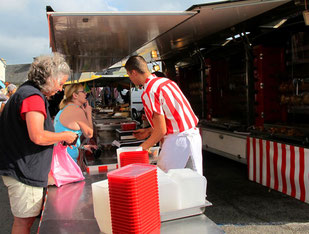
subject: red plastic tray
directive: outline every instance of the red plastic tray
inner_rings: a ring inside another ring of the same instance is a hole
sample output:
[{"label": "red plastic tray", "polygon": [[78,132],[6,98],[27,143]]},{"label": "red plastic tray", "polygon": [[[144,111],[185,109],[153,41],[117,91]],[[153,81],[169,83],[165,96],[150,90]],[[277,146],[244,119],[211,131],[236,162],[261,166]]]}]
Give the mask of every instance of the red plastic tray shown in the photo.
[{"label": "red plastic tray", "polygon": [[131,164],[116,170],[108,173],[109,188],[110,200],[111,216],[113,231],[115,233],[150,233],[156,230],[160,230],[160,214],[159,199],[156,166],[145,164]]},{"label": "red plastic tray", "polygon": [[156,174],[156,165],[140,164],[136,163],[138,164],[132,164],[113,171],[107,173],[107,177],[110,178],[115,178],[117,181],[118,179],[120,180],[135,179],[141,176],[145,175],[154,171],[155,171]]},{"label": "red plastic tray", "polygon": [[119,156],[120,164],[121,167],[123,167],[130,164],[135,163],[145,163],[149,164],[149,158],[148,151],[135,151],[131,152],[121,152]]},{"label": "red plastic tray", "polygon": [[136,122],[128,122],[124,123],[121,123],[121,130],[126,131],[131,130],[135,130],[136,128]]},{"label": "red plastic tray", "polygon": [[[108,177],[109,185],[120,185],[128,188],[131,187],[135,186],[136,184],[140,184],[144,182],[148,182],[152,180],[157,177],[157,174],[153,173],[149,173],[139,177],[138,179],[132,178],[123,178],[117,177],[119,178],[113,177]],[[130,164],[133,165],[135,164]]]}]

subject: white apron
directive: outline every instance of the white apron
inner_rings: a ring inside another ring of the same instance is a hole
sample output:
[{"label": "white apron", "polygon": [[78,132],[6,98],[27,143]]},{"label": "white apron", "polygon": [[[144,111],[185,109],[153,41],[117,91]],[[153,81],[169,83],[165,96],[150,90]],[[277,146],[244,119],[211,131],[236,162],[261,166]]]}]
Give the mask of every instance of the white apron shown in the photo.
[{"label": "white apron", "polygon": [[161,151],[159,155],[157,164],[159,168],[166,172],[170,169],[185,168],[190,168],[195,171],[196,171],[201,175],[203,175],[202,160],[202,140],[198,128],[193,128],[179,133],[169,134],[164,137],[164,142],[162,146]]}]

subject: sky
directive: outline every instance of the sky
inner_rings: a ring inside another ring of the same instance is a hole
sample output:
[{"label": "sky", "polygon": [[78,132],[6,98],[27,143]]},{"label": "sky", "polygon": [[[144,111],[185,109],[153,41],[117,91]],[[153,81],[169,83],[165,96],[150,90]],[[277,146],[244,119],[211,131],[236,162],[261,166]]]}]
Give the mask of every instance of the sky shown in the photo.
[{"label": "sky", "polygon": [[42,54],[47,54],[51,53],[49,42],[48,27],[46,13],[46,6],[51,6],[55,11],[78,12],[111,11],[184,11],[193,5],[208,2],[210,0],[0,0],[0,58],[5,59],[8,65],[17,64],[24,64],[33,62],[33,58]]}]

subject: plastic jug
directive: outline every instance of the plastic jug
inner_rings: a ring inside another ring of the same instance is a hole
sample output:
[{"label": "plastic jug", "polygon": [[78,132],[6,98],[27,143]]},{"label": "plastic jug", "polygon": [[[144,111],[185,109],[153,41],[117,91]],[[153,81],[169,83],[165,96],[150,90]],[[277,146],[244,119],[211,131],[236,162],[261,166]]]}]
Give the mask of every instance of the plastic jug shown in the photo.
[{"label": "plastic jug", "polygon": [[130,147],[121,147],[116,150],[117,154],[118,169],[119,168],[121,167],[120,163],[120,159],[119,156],[121,152],[139,151],[142,151],[143,150],[141,146],[134,146]]},{"label": "plastic jug", "polygon": [[112,225],[111,220],[110,203],[108,185],[108,179],[101,181],[92,184],[93,205],[94,209],[94,215],[95,217],[101,232],[109,234],[112,234]]},{"label": "plastic jug", "polygon": [[190,169],[184,168],[186,169],[170,169],[167,174],[172,179],[177,183],[179,191],[180,197],[180,209],[190,208],[198,206],[203,205],[205,204],[206,194],[207,181],[205,177]]},{"label": "plastic jug", "polygon": [[180,191],[176,182],[171,178],[163,171],[159,168],[157,168],[158,183],[159,195],[160,213],[168,212],[178,210],[180,209],[180,196],[179,191]]}]

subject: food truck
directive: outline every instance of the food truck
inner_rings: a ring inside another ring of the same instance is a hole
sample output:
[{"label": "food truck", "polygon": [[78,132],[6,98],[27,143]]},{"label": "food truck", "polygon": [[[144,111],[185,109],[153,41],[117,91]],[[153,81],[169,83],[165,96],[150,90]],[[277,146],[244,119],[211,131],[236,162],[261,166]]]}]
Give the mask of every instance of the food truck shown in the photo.
[{"label": "food truck", "polygon": [[[305,202],[309,202],[309,128],[308,114],[309,76],[308,62],[309,34],[308,29],[309,19],[306,2],[283,0],[247,0],[243,1],[225,1],[195,5],[183,12],[94,12],[90,13],[56,12],[47,6],[47,16],[50,33],[50,45],[53,50],[64,54],[74,72],[103,71],[119,61],[122,65],[130,55],[141,55],[150,63],[161,62],[163,72],[171,79],[177,82],[189,101],[193,109],[199,118],[199,126],[203,141],[204,150],[247,164],[249,179],[289,195]],[[88,169],[102,171],[117,168],[113,163],[111,166],[93,167],[89,165]]]},{"label": "food truck", "polygon": [[309,122],[308,118],[309,76],[307,46],[308,48],[308,14],[306,2],[290,1],[242,1],[230,3],[197,5],[187,9],[199,11],[199,16],[195,16],[155,40],[160,52],[161,59],[165,65],[165,72],[171,77],[177,81],[200,118],[200,127],[203,140],[203,149],[226,157],[247,164],[249,179],[309,203]]}]

